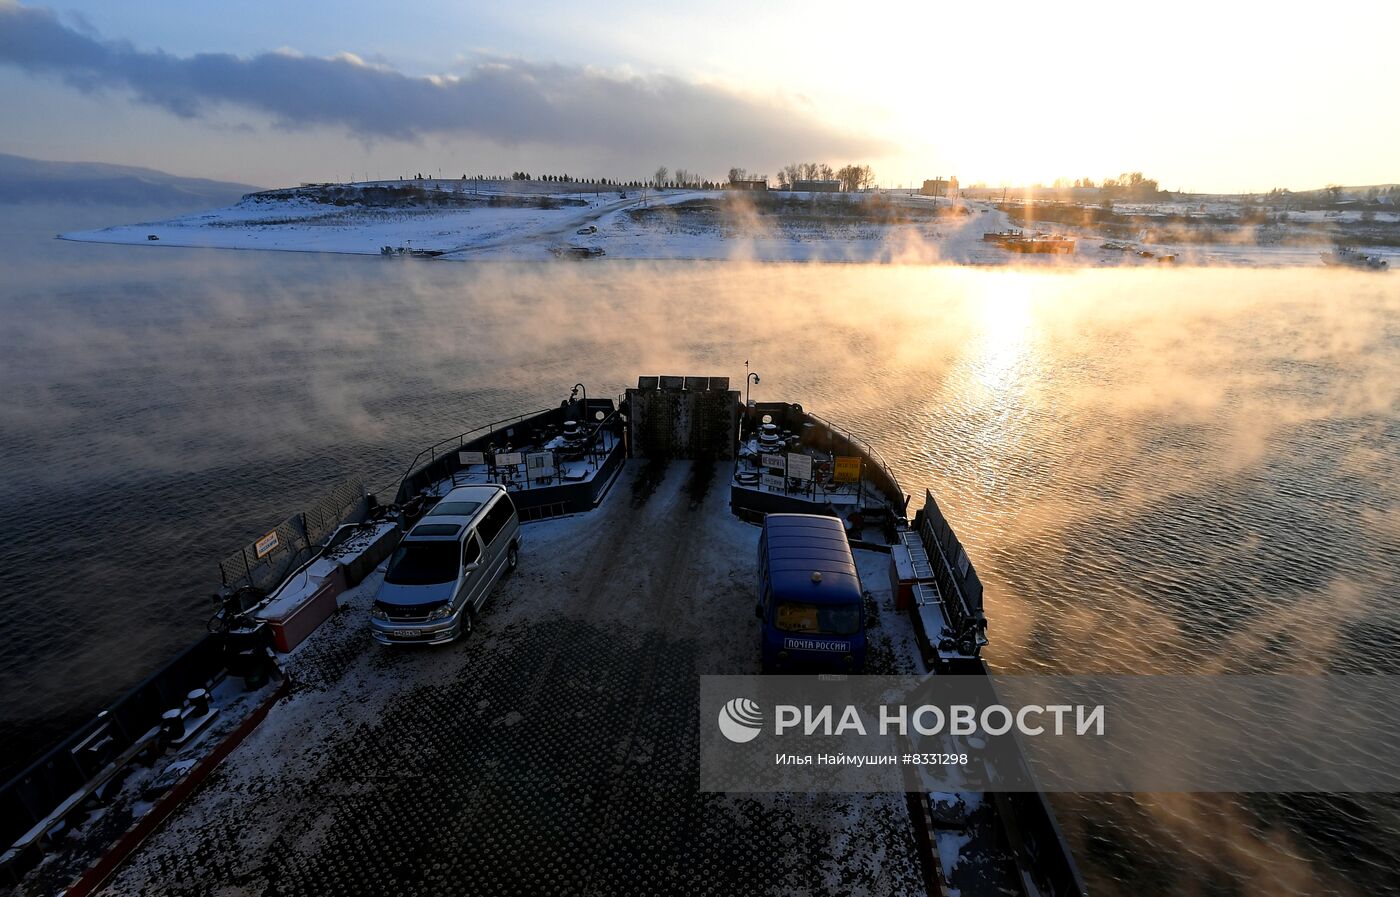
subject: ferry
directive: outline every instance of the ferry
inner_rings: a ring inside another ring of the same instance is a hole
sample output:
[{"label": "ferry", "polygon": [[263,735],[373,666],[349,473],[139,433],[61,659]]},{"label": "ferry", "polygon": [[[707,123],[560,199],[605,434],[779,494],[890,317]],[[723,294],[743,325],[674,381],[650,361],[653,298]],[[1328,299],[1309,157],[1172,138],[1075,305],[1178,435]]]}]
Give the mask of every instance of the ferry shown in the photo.
[{"label": "ferry", "polygon": [[[1079,897],[1085,885],[1043,793],[939,793],[912,785],[904,794],[709,794],[699,789],[697,690],[700,675],[759,673],[763,624],[753,614],[765,520],[826,527],[866,591],[860,660],[866,674],[984,675],[989,626],[976,568],[931,491],[910,516],[910,497],[870,443],[792,402],[747,402],[725,377],[647,375],[615,399],[590,398],[581,383],[560,404],[477,427],[424,449],[389,488],[374,493],[352,479],[226,557],[209,633],[0,789],[0,869],[20,894],[260,894],[873,893]],[[423,631],[399,646],[376,598],[406,535],[490,518],[505,568],[442,639]]]},{"label": "ferry", "polygon": [[1328,266],[1361,268],[1368,270],[1383,271],[1388,269],[1388,262],[1378,255],[1365,253],[1350,247],[1342,247],[1320,253],[1321,261]]}]

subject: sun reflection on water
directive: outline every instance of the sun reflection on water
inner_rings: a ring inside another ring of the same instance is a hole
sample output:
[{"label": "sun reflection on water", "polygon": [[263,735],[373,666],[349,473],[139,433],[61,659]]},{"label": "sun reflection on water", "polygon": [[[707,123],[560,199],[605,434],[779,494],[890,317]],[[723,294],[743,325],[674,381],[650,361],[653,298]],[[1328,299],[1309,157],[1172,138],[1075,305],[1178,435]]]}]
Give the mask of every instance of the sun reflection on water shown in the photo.
[{"label": "sun reflection on water", "polygon": [[1014,275],[986,282],[984,295],[977,300],[974,324],[979,330],[974,354],[968,359],[974,380],[995,397],[1009,390],[1025,386],[1034,325],[1033,288],[1029,279]]}]

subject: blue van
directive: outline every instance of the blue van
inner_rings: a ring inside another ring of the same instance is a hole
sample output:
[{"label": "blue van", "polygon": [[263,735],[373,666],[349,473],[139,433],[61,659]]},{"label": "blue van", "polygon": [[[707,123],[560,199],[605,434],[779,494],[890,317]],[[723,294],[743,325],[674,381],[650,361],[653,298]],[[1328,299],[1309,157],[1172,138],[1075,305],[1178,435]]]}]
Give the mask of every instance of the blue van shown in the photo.
[{"label": "blue van", "polygon": [[839,518],[805,514],[767,514],[758,550],[758,601],[755,612],[762,625],[762,665],[764,672],[862,672],[866,657],[866,638],[862,588],[844,526]]}]

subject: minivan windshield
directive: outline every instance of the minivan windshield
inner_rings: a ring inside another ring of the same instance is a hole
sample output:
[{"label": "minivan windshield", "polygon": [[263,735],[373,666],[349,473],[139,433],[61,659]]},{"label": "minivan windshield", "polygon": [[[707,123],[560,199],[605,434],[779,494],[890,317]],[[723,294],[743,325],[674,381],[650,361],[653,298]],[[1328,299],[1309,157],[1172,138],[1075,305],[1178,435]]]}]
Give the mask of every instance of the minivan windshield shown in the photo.
[{"label": "minivan windshield", "polygon": [[790,602],[783,602],[776,607],[775,624],[780,631],[829,635],[849,635],[857,633],[860,629],[862,618],[862,609],[859,603],[848,603],[829,605],[818,605]]},{"label": "minivan windshield", "polygon": [[400,585],[427,585],[455,581],[459,572],[459,544],[454,540],[426,542],[403,542],[395,551],[390,560],[385,577],[385,583]]},{"label": "minivan windshield", "polygon": [[456,516],[469,517],[481,506],[483,502],[473,501],[455,500],[453,501],[442,501],[429,510],[425,516]]}]

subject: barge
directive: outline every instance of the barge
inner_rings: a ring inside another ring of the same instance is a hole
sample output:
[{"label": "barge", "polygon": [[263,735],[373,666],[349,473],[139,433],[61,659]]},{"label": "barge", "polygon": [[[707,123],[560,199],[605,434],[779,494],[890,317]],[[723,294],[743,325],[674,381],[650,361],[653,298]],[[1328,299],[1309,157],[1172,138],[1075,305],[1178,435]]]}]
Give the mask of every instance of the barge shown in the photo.
[{"label": "barge", "polygon": [[414,249],[408,246],[398,246],[384,245],[379,249],[382,256],[398,258],[406,258],[427,259],[436,258],[445,254],[445,250]]},{"label": "barge", "polygon": [[998,241],[1003,248],[1013,252],[1044,254],[1070,254],[1075,251],[1076,243],[1074,238],[1061,235],[1037,233],[1033,235],[1018,235]]},{"label": "barge", "polygon": [[[744,403],[725,377],[643,377],[617,401],[572,395],[559,405],[472,430],[423,450],[391,493],[378,499],[353,482],[228,557],[211,634],[0,790],[4,872],[19,893],[114,894],[741,893],[1002,894],[1078,897],[1085,887],[1043,794],[721,794],[699,790],[698,680],[701,675],[758,672],[758,629],[752,614],[759,521],[773,512],[823,514],[841,521],[868,594],[868,673],[986,675],[987,621],[975,568],[931,492],[910,518],[910,499],[871,445],[793,403]],[[368,618],[386,557],[404,532],[451,490],[485,482],[504,485],[522,521],[520,564],[492,593],[468,638],[441,647],[387,648],[372,640]]]}]

